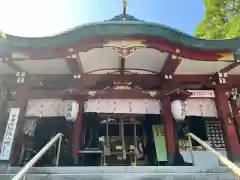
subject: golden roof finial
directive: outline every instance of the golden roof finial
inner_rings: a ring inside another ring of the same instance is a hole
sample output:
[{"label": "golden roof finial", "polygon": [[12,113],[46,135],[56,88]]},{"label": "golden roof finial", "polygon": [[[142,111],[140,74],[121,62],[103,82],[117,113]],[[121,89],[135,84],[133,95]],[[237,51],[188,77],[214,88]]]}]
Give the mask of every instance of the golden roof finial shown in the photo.
[{"label": "golden roof finial", "polygon": [[126,15],[126,12],[127,0],[122,0],[123,6],[123,15]]}]

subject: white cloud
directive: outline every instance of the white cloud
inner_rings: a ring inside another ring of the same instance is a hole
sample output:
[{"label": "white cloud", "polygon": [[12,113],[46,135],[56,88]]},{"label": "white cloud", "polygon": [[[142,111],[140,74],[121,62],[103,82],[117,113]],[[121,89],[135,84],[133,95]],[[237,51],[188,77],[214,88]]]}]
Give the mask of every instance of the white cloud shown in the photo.
[{"label": "white cloud", "polygon": [[69,1],[71,0],[0,0],[0,29],[4,32],[8,34],[16,35],[21,36],[45,36],[54,34],[62,31],[72,27],[73,21],[71,15],[71,7]]}]

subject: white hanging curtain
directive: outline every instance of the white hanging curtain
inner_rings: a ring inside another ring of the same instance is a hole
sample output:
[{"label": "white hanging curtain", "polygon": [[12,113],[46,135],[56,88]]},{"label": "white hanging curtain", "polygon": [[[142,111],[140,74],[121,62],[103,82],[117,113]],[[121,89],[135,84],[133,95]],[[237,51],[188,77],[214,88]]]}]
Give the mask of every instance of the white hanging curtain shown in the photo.
[{"label": "white hanging curtain", "polygon": [[186,100],[186,104],[187,116],[194,116],[211,117],[218,117],[215,103],[214,99],[210,98],[190,98]]},{"label": "white hanging curtain", "polygon": [[[161,102],[157,99],[90,99],[85,102],[85,106],[84,111],[87,112],[112,113],[118,113],[141,114],[160,114],[161,106]],[[29,99],[26,112],[26,116],[44,117],[48,117],[65,116],[66,114],[66,109],[72,105],[74,101],[64,101],[60,99]],[[213,117],[217,117],[217,112],[215,103],[213,98],[190,98],[186,100],[186,104],[187,116],[194,116]]]},{"label": "white hanging curtain", "polygon": [[119,113],[138,114],[160,114],[161,107],[160,105],[160,101],[156,99],[107,99],[89,99],[85,104],[84,112],[88,112],[107,113]]},{"label": "white hanging curtain", "polygon": [[65,116],[66,110],[69,106],[71,106],[73,101],[64,101],[60,99],[32,99],[28,101],[28,103],[26,111],[26,116],[31,117],[50,117]]}]

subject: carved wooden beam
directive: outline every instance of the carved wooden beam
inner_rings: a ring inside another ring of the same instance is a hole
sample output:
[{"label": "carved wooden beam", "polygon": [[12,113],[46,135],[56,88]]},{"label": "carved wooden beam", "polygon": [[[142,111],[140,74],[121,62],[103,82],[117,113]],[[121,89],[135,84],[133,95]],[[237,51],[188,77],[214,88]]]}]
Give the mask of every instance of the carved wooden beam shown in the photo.
[{"label": "carved wooden beam", "polygon": [[77,54],[72,55],[71,57],[67,58],[66,59],[68,65],[70,69],[72,74],[73,74],[74,79],[80,79],[84,74],[83,66],[79,55]]},{"label": "carved wooden beam", "polygon": [[164,78],[164,79],[168,80],[171,79],[169,80],[173,79],[173,76],[175,71],[181,62],[182,60],[182,58],[176,55],[170,54],[169,54],[166,61],[165,62],[160,73]]},{"label": "carved wooden beam", "polygon": [[[228,72],[235,68],[236,67],[240,65],[240,58],[239,56],[235,56],[235,61],[230,64],[222,69],[218,72],[211,76],[212,79],[214,83],[219,84],[227,84],[229,80],[228,76]],[[237,83],[236,81],[235,83]]]},{"label": "carved wooden beam", "polygon": [[28,77],[28,72],[16,64],[14,62],[12,58],[6,57],[2,57],[1,60],[2,60],[1,62],[5,63],[9,68],[15,71],[15,82],[20,83],[25,83],[26,77],[27,75]]},{"label": "carved wooden beam", "polygon": [[8,65],[8,67],[9,67],[15,71],[16,73],[19,72],[24,72],[28,73],[26,71],[19,66],[13,62],[11,58],[6,58],[8,57],[4,58],[1,58],[2,61],[0,61]]},{"label": "carved wooden beam", "polygon": [[238,60],[237,60],[234,62],[230,64],[221,70],[220,73],[227,73],[231,70],[238,66],[239,64],[240,66],[240,59]]},{"label": "carved wooden beam", "polygon": [[[118,82],[131,82],[131,86],[137,86],[143,89],[161,89],[169,86],[180,87],[190,85],[203,85],[208,88],[213,88],[211,76],[207,75],[173,75],[172,81],[166,81],[161,75],[151,74],[126,74],[123,76],[119,74],[104,74],[100,75],[94,74],[86,74],[80,79],[74,79],[72,75],[61,74],[57,75],[49,74],[37,74],[33,75],[29,75],[24,78],[28,78],[28,83],[32,88],[47,89],[65,89],[70,88],[83,89],[87,90],[94,89],[100,90],[112,85]],[[16,83],[17,76],[14,74],[10,75],[0,75],[0,80],[6,83],[10,87],[18,87],[20,83]],[[224,87],[229,87],[236,86],[240,87],[240,75],[228,75],[228,83],[226,83]],[[163,81],[160,80],[163,79]]]}]

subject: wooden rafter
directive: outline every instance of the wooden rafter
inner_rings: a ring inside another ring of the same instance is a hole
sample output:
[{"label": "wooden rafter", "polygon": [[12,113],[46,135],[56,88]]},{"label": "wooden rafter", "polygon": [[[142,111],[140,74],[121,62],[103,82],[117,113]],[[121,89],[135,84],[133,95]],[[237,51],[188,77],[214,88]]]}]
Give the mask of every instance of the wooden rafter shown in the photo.
[{"label": "wooden rafter", "polygon": [[161,82],[167,81],[171,80],[172,82],[174,73],[175,72],[180,63],[181,63],[182,59],[175,55],[169,53],[169,54],[161,70],[160,75],[161,76],[160,79]]},{"label": "wooden rafter", "polygon": [[4,58],[2,62],[8,65],[8,67],[9,67],[15,71],[16,73],[19,72],[23,72],[27,73],[26,70],[25,70],[13,62],[11,58]]},{"label": "wooden rafter", "polygon": [[[235,61],[227,66],[220,70],[220,73],[227,73],[239,65],[240,65],[240,55],[236,54],[234,58],[235,60]],[[216,74],[217,76],[217,73]]]},{"label": "wooden rafter", "polygon": [[172,76],[179,65],[181,63],[182,59],[175,55],[171,54],[169,54],[166,61],[165,62],[160,73],[161,75],[166,76],[164,75],[170,76],[168,75]]},{"label": "wooden rafter", "polygon": [[237,57],[236,55],[235,60],[235,61],[222,69],[218,72],[217,72],[213,75],[211,77],[213,82],[221,84],[225,84],[229,82],[227,81],[231,80],[228,78],[228,74],[227,73],[236,67],[240,65],[240,57]]},{"label": "wooden rafter", "polygon": [[230,64],[221,70],[220,73],[226,73],[233,69],[239,65],[240,65],[240,60],[238,61],[236,61]]},{"label": "wooden rafter", "polygon": [[83,66],[80,58],[79,55],[75,55],[73,58],[73,56],[69,58],[66,58],[67,63],[70,69],[72,74],[77,75],[78,75],[78,74],[82,76],[84,73]]},{"label": "wooden rafter", "polygon": [[79,66],[79,71],[81,75],[84,75],[84,70],[81,58],[79,54],[77,54],[77,58]]},{"label": "wooden rafter", "polygon": [[72,74],[80,74],[80,71],[78,62],[76,58],[66,58],[67,63],[70,69]]}]

